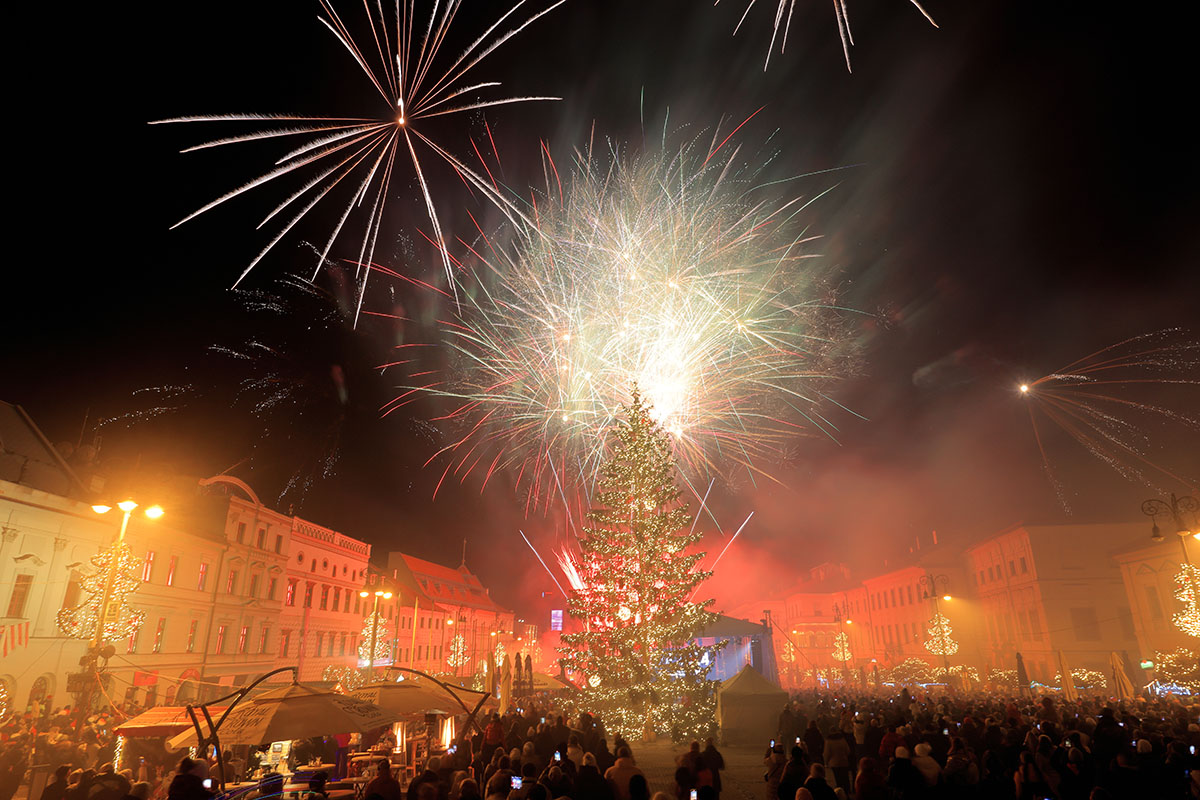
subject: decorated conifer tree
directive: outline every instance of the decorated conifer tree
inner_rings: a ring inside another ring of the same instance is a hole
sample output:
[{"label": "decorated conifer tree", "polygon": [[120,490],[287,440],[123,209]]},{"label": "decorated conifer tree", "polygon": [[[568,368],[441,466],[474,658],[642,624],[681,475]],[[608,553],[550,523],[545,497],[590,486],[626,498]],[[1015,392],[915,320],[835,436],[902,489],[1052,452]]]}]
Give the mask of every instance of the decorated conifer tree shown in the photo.
[{"label": "decorated conifer tree", "polygon": [[675,462],[668,434],[652,419],[651,410],[635,389],[617,433],[614,451],[603,466],[587,527],[580,538],[579,570],[583,585],[569,600],[569,613],[581,622],[582,631],[563,635],[565,666],[584,676],[580,708],[600,713],[608,730],[630,738],[650,739],[656,731],[669,731],[675,740],[709,734],[714,726],[716,682],[706,679],[714,648],[704,648],[692,641],[716,616],[704,609],[714,601],[691,602],[695,590],[712,573],[696,570],[703,554],[692,549],[699,539],[675,481]]}]

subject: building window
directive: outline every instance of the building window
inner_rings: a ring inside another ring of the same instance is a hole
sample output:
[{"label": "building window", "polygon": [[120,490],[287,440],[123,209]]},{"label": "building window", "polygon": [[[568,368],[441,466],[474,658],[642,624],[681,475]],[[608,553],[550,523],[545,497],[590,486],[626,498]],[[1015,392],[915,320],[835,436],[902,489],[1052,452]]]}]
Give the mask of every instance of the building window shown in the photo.
[{"label": "building window", "polygon": [[274,600],[276,596],[277,584],[277,579],[273,577],[269,579],[268,590],[268,599]]},{"label": "building window", "polygon": [[289,655],[291,630],[284,630],[281,634],[280,655],[286,657]]},{"label": "building window", "polygon": [[1156,586],[1150,585],[1146,585],[1145,590],[1150,618],[1155,621],[1161,621],[1164,617],[1162,604]]},{"label": "building window", "polygon": [[1025,557],[1019,557],[1020,566],[1020,570],[1022,574],[1026,574],[1028,571],[1026,559]]},{"label": "building window", "polygon": [[320,656],[324,643],[324,639],[325,635],[324,632],[318,632],[317,637],[316,649],[313,655]]},{"label": "building window", "polygon": [[357,595],[355,595],[354,600],[354,613],[357,614],[361,613],[361,598]]},{"label": "building window", "polygon": [[1016,568],[1015,561],[1011,560],[1009,562],[1010,575],[1015,576],[1017,573]]},{"label": "building window", "polygon": [[157,625],[152,650],[153,653],[161,653],[165,631],[166,618],[160,618]]},{"label": "building window", "polygon": [[269,633],[270,630],[268,626],[263,626],[260,633],[260,640],[258,652],[261,654],[267,653]]},{"label": "building window", "polygon": [[227,629],[227,625],[219,625],[215,645],[214,652],[218,654],[224,654],[225,637]]},{"label": "building window", "polygon": [[304,608],[312,608],[312,603],[314,584],[308,583],[305,590],[304,603]]},{"label": "building window", "polygon": [[250,579],[250,585],[248,593],[249,597],[258,597],[258,592],[260,577],[258,574],[253,574]]},{"label": "building window", "polygon": [[339,641],[339,655],[345,655],[346,643],[346,633],[341,633]]},{"label": "building window", "polygon": [[34,575],[18,574],[15,578],[6,616],[10,618],[24,618],[24,614],[34,579]]},{"label": "building window", "polygon": [[249,626],[242,626],[240,629],[237,652],[243,655],[246,651]]},{"label": "building window", "polygon": [[989,566],[987,570],[988,580],[991,581],[995,579],[994,568],[993,566]]},{"label": "building window", "polygon": [[274,542],[274,552],[278,554],[282,552],[283,540],[282,534],[276,534]]},{"label": "building window", "polygon": [[197,590],[200,591],[204,591],[206,586],[206,581],[209,564],[202,562],[199,566]]},{"label": "building window", "polygon": [[174,586],[174,578],[178,562],[178,556],[172,556],[169,561],[168,572],[166,579],[166,586]]},{"label": "building window", "polygon": [[337,611],[339,610],[341,598],[341,587],[334,587],[333,592],[332,610]]},{"label": "building window", "polygon": [[187,653],[194,653],[196,636],[198,627],[198,620],[191,620],[189,627],[186,648]]},{"label": "building window", "polygon": [[237,543],[241,544],[244,543],[245,535],[246,530],[247,526],[245,522],[239,522],[237,528],[236,539]]},{"label": "building window", "polygon": [[237,584],[238,570],[230,570],[228,574],[226,590],[227,594],[234,594]]},{"label": "building window", "polygon": [[127,643],[127,654],[133,654],[137,652],[137,647],[141,629],[140,627],[131,633]]},{"label": "building window", "polygon": [[1101,641],[1101,633],[1095,607],[1077,607],[1069,609],[1072,626],[1078,641]]},{"label": "building window", "polygon": [[256,546],[260,549],[265,549],[266,543],[266,534],[267,532],[265,527],[260,527],[257,533]]},{"label": "building window", "polygon": [[327,656],[332,658],[335,642],[335,636],[331,633],[329,637],[328,643]]},{"label": "building window", "polygon": [[349,613],[350,609],[350,605],[351,591],[347,590],[344,598],[343,609],[344,613]]},{"label": "building window", "polygon": [[327,610],[330,591],[330,587],[322,584],[319,609],[323,610]]},{"label": "building window", "polygon": [[81,590],[80,580],[82,575],[76,570],[72,570],[69,575],[66,590],[63,597],[62,608],[71,609],[75,608],[79,603],[79,598]]},{"label": "building window", "polygon": [[909,585],[907,588],[908,602],[910,604],[914,603],[913,585]]},{"label": "building window", "polygon": [[297,579],[289,579],[288,582],[284,601],[285,605],[291,607],[295,605],[297,583]]},{"label": "building window", "polygon": [[143,564],[142,579],[143,582],[150,582],[153,570],[155,555],[154,551],[147,551]]}]

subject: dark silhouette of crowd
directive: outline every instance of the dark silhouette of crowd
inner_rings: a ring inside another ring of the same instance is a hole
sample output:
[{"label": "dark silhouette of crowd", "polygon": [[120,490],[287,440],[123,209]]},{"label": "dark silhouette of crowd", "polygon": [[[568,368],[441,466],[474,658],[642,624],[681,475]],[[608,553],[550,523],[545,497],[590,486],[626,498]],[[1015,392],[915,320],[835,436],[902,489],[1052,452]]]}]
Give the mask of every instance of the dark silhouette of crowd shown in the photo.
[{"label": "dark silhouette of crowd", "polygon": [[906,689],[892,695],[811,690],[797,695],[780,713],[774,745],[764,759],[767,800],[818,800],[841,796],[858,800],[945,800],[953,797],[984,800],[1105,800],[1119,798],[1179,800],[1200,798],[1200,704],[1176,697],[1111,703],[1100,697],[1067,702],[1056,696],[1040,698],[980,694],[915,697]]}]

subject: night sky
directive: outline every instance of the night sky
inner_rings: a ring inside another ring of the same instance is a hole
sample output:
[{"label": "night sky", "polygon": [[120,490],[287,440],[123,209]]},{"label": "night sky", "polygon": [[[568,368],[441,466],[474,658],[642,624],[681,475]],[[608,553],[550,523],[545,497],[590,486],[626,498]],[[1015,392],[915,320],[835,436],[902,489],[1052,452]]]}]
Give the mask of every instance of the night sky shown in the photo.
[{"label": "night sky", "polygon": [[[541,183],[540,139],[564,166],[594,131],[634,153],[669,133],[728,131],[763,106],[738,136],[747,148],[776,153],[772,174],[818,173],[791,184],[806,196],[834,187],[808,213],[824,266],[836,271],[845,304],[866,312],[856,332],[865,374],[837,387],[835,398],[868,419],[840,416],[840,442],[803,438],[793,464],[775,471],[782,485],[735,481],[714,491],[716,516],[730,532],[752,509],[756,515],[711,586],[726,606],[792,580],[794,571],[832,557],[871,570],[928,530],[967,538],[1016,522],[1067,518],[1042,470],[1028,416],[1014,386],[1124,338],[1174,326],[1200,327],[1200,264],[1196,230],[1195,74],[1184,26],[1122,5],[928,1],[937,30],[904,0],[858,0],[850,5],[854,74],[847,74],[830,4],[800,0],[787,50],[762,71],[774,8],[760,0],[736,38],[731,35],[744,4],[695,0],[571,0],[509,44],[479,76],[501,80],[512,93],[562,95],[563,102],[505,107],[487,114],[510,186]],[[401,378],[370,369],[418,331],[373,320],[350,332],[328,316],[349,290],[326,276],[319,283],[330,299],[299,295],[280,281],[310,271],[329,217],[303,224],[255,270],[245,287],[286,298],[278,311],[262,310],[227,290],[266,239],[252,227],[282,194],[252,196],[168,232],[171,223],[264,170],[279,148],[228,149],[180,156],[178,149],[209,139],[209,128],[148,126],[148,120],[189,113],[284,112],[352,115],[378,99],[305,0],[97,6],[68,18],[34,21],[39,53],[12,86],[10,113],[22,122],[21,145],[9,148],[17,179],[6,292],[0,399],[22,404],[54,441],[76,441],[85,419],[123,418],[101,428],[105,463],[150,472],[164,465],[198,475],[231,469],[277,506],[381,546],[455,564],[465,538],[470,562],[505,602],[517,603],[550,585],[516,533],[523,528],[548,547],[560,520],[525,513],[508,480],[450,486],[432,499],[440,469],[421,468],[436,446],[422,404],[382,420],[378,412]],[[1138,504],[1153,491],[1118,475],[1053,430],[1046,444],[1075,520],[1138,519]],[[418,235],[428,224],[415,187],[404,172],[382,234],[378,260],[407,275],[431,277],[441,268]],[[1152,428],[1149,453],[1196,484],[1200,469],[1196,431]],[[440,214],[457,233],[482,209],[451,173],[433,170]],[[279,375],[295,400],[264,422],[250,412],[256,393],[242,382]],[[486,134],[480,116],[435,127],[436,139],[462,156]],[[469,0],[458,24],[465,36],[493,18],[503,4]],[[381,285],[369,298],[420,319],[433,312]],[[1200,396],[1182,389],[1138,398],[1194,412]],[[332,474],[303,485],[334,452]],[[1161,491],[1187,491],[1189,481],[1162,481]],[[148,409],[174,409],[147,421]]]}]

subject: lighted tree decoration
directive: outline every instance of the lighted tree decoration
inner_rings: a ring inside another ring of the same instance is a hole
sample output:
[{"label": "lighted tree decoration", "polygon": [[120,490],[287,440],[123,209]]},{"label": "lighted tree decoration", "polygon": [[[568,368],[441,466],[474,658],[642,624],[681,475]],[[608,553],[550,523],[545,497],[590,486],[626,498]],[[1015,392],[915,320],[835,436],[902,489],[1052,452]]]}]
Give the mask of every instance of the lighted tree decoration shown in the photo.
[{"label": "lighted tree decoration", "polygon": [[497,641],[494,652],[494,662],[498,671],[502,668],[504,659],[506,654],[506,648],[503,642]]},{"label": "lighted tree decoration", "polygon": [[838,661],[844,663],[850,661],[852,657],[848,636],[845,632],[839,632],[834,638],[833,658]]},{"label": "lighted tree decoration", "polygon": [[451,640],[447,652],[447,662],[449,666],[456,668],[466,665],[470,660],[467,650],[467,644],[464,634],[456,634]]},{"label": "lighted tree decoration", "polygon": [[0,679],[0,724],[7,722],[11,710],[9,696],[6,683]]},{"label": "lighted tree decoration", "polygon": [[897,685],[915,685],[933,683],[934,673],[929,664],[919,658],[909,658],[895,666],[888,672],[888,680]]},{"label": "lighted tree decoration", "polygon": [[[1107,688],[1107,680],[1105,674],[1097,670],[1084,668],[1073,668],[1071,672],[1072,684],[1077,690],[1100,689]],[[1056,672],[1054,678],[1054,686],[1062,687],[1062,672]]]},{"label": "lighted tree decoration", "polygon": [[[391,663],[392,647],[391,642],[387,635],[387,626],[385,616],[376,612],[372,612],[365,616],[358,649],[359,664],[387,664]],[[374,655],[373,660],[371,650],[373,629],[374,631]]]},{"label": "lighted tree decoration", "polygon": [[780,659],[785,663],[793,663],[796,658],[795,645],[789,640],[784,640],[780,653]]},{"label": "lighted tree decoration", "polygon": [[342,690],[347,692],[353,691],[363,685],[364,679],[362,671],[352,667],[331,664],[325,667],[322,674],[322,680],[339,684]]},{"label": "lighted tree decoration", "polygon": [[134,558],[130,547],[123,542],[113,544],[95,555],[90,562],[97,569],[80,580],[80,587],[87,597],[77,607],[60,610],[56,616],[56,624],[67,637],[91,639],[95,635],[106,586],[111,574],[112,584],[107,616],[100,637],[102,641],[117,641],[130,638],[139,630],[145,619],[145,612],[130,608],[127,600],[140,586],[141,562]]},{"label": "lighted tree decoration", "polygon": [[653,411],[636,390],[615,433],[616,447],[601,469],[594,507],[587,515],[590,525],[579,538],[581,586],[568,601],[569,613],[581,622],[582,631],[563,635],[565,667],[582,674],[604,676],[599,686],[584,685],[579,705],[600,712],[608,729],[627,738],[649,738],[656,730],[669,730],[674,738],[696,738],[709,734],[714,727],[716,682],[706,678],[714,649],[694,642],[700,630],[716,618],[704,609],[714,601],[691,602],[695,590],[711,573],[696,569],[704,553],[689,551],[702,537],[695,532],[675,480],[676,465],[669,436],[653,418]]},{"label": "lighted tree decoration", "polygon": [[1181,570],[1175,577],[1177,587],[1174,595],[1183,605],[1183,609],[1173,615],[1173,623],[1183,632],[1194,637],[1200,637],[1200,596],[1198,596],[1198,587],[1200,587],[1200,567],[1189,563],[1183,565]]},{"label": "lighted tree decoration", "polygon": [[1181,647],[1171,652],[1155,651],[1155,676],[1162,687],[1179,687],[1195,694],[1200,692],[1200,652],[1187,648]]},{"label": "lighted tree decoration", "polygon": [[924,646],[931,654],[948,656],[956,653],[960,646],[952,637],[952,629],[947,618],[939,612],[932,617],[927,632],[930,638],[924,642]]}]

